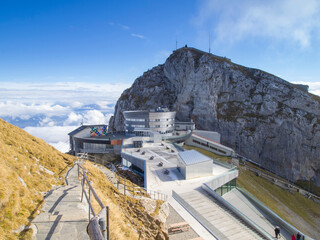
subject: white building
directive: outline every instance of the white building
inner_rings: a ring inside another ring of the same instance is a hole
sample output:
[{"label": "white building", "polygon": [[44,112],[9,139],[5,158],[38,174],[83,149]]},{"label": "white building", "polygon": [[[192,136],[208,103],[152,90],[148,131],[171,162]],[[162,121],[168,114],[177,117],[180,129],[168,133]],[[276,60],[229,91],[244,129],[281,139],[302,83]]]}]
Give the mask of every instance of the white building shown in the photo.
[{"label": "white building", "polygon": [[207,176],[211,176],[212,174],[213,160],[210,158],[200,153],[195,150],[188,150],[190,151],[179,152],[179,156],[177,164],[178,169],[186,180],[189,179]]}]

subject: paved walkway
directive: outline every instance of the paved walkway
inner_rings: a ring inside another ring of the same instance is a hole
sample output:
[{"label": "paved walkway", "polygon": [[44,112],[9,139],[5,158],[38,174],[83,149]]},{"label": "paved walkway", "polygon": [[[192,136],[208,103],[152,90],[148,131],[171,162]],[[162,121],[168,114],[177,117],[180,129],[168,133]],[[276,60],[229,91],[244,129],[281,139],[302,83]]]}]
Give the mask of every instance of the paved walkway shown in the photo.
[{"label": "paved walkway", "polygon": [[199,188],[199,189],[179,194],[179,196],[185,203],[185,205],[192,214],[197,217],[200,222],[217,235],[220,239],[241,240],[252,240],[265,239],[262,237],[240,220],[235,217],[231,212],[222,206],[212,197],[203,189]]},{"label": "paved walkway", "polygon": [[77,240],[85,240],[89,239],[86,230],[88,222],[88,205],[85,198],[81,203],[81,184],[77,176],[77,167],[73,167],[69,172],[66,179],[67,184],[56,188],[47,193],[45,197],[45,203],[42,208],[43,212],[36,217],[32,222],[36,227],[36,234],[34,238],[36,240]]},{"label": "paved walkway", "polygon": [[[272,236],[274,236],[274,229],[277,225],[277,223],[264,213],[244,196],[238,189],[234,189],[224,195],[223,194],[223,198],[245,215],[260,227],[263,229]],[[291,235],[284,229],[281,229],[282,240],[283,239],[287,239],[287,240],[291,239]]]}]

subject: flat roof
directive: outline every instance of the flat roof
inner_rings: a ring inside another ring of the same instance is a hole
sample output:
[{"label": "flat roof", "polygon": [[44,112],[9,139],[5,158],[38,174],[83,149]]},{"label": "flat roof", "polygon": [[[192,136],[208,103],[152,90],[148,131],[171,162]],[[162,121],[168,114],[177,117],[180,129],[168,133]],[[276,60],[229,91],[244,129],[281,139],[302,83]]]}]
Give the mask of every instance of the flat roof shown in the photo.
[{"label": "flat roof", "polygon": [[205,141],[208,141],[214,144],[218,145],[218,146],[231,151],[235,151],[233,149],[226,146],[220,143],[215,141],[199,135],[195,133],[192,133],[193,137],[197,137],[195,138],[201,139]]},{"label": "flat roof", "polygon": [[71,136],[72,136],[81,131],[84,129],[91,127],[102,127],[107,126],[105,127],[109,126],[105,124],[98,124],[94,125],[82,125],[69,133],[67,134]]},{"label": "flat roof", "polygon": [[195,150],[187,150],[189,151],[179,152],[180,159],[181,158],[186,165],[191,165],[204,162],[211,161],[212,161],[212,159],[206,156]]}]

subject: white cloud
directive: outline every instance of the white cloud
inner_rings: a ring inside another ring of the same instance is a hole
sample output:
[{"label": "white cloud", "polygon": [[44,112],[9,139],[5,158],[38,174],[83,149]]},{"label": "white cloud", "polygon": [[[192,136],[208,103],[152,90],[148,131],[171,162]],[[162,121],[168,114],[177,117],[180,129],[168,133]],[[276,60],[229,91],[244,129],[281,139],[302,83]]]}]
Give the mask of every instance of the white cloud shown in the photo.
[{"label": "white cloud", "polygon": [[55,126],[55,122],[50,118],[48,117],[46,117],[40,121],[39,124],[41,127],[48,126],[50,127]]},{"label": "white cloud", "polygon": [[2,88],[0,88],[0,117],[10,116],[14,118],[19,117],[23,119],[28,119],[33,116],[41,114],[47,117],[60,116],[68,116],[74,109],[83,107],[84,105],[97,104],[101,107],[103,111],[108,112],[113,111],[113,106],[124,90],[130,86],[129,84],[92,83],[74,82],[37,84],[33,83],[20,83],[2,82]]},{"label": "white cloud", "polygon": [[309,92],[320,96],[320,82],[314,82],[300,81],[296,81],[291,83],[297,84],[301,84],[308,85],[309,87]]},{"label": "white cloud", "polygon": [[145,36],[138,34],[132,33],[131,36],[134,37],[141,38],[139,39],[144,39],[145,37]]},{"label": "white cloud", "polygon": [[81,114],[77,114],[73,112],[71,112],[68,116],[68,117],[63,123],[64,126],[73,125],[80,125],[81,121],[82,123],[83,117]]},{"label": "white cloud", "polygon": [[27,104],[16,102],[11,101],[7,101],[5,102],[0,102],[0,117],[9,116],[13,117],[14,118],[19,117],[22,119],[28,119],[35,115],[42,114],[43,114],[49,117],[52,116],[61,116],[66,114],[70,111],[70,107],[64,107],[60,105],[54,104],[47,104],[49,103],[41,104]]},{"label": "white cloud", "polygon": [[118,24],[121,28],[125,30],[129,30],[131,28],[129,26],[121,24]]},{"label": "white cloud", "polygon": [[68,134],[70,132],[77,128],[79,126],[55,126],[51,127],[27,127],[23,129],[32,135],[42,139],[48,143],[55,143],[62,142],[66,143],[69,141]]},{"label": "white cloud", "polygon": [[292,42],[297,44],[303,48],[310,46],[311,42],[312,34],[319,34],[320,30],[320,2],[316,0],[303,1],[297,0],[285,0],[279,1],[275,0],[265,1],[260,1],[246,0],[242,1],[232,0],[228,1],[206,0],[200,7],[198,16],[191,21],[199,28],[199,31],[210,31],[213,27],[215,41],[224,43],[227,41],[231,43],[240,40],[252,37],[268,37],[274,40],[284,40],[287,42]]}]

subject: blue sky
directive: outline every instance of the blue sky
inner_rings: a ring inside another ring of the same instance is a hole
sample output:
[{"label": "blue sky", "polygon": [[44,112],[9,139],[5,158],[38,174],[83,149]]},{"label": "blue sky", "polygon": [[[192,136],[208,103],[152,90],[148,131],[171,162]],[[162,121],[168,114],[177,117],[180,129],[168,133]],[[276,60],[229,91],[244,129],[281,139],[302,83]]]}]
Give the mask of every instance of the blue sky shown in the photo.
[{"label": "blue sky", "polygon": [[164,61],[175,47],[175,40],[178,39],[178,48],[186,44],[204,50],[208,50],[208,35],[211,34],[212,52],[230,58],[235,62],[246,66],[259,68],[279,76],[289,81],[319,81],[320,69],[320,2],[315,0],[302,1],[298,0],[268,1],[238,0],[224,1],[178,1],[111,1],[55,0],[37,1],[31,0],[25,1],[5,0],[0,2],[0,81],[34,82],[80,81],[103,82],[123,82],[130,83],[143,72]]},{"label": "blue sky", "polygon": [[178,48],[187,45],[207,51],[211,34],[211,53],[231,58],[233,62],[246,66],[261,69],[289,81],[309,84],[311,92],[320,95],[320,0],[271,0],[267,1],[257,0],[231,0],[227,1],[209,0],[164,0],[160,1],[142,0],[132,1],[86,0],[1,0],[0,8],[0,117],[33,133],[41,128],[77,126],[83,119],[89,123],[107,121],[113,111],[114,104],[123,90],[131,85],[136,78],[149,69],[164,62],[178,43]]}]

